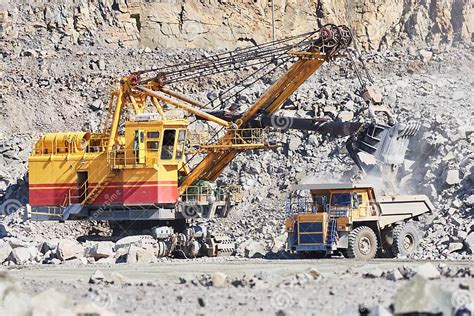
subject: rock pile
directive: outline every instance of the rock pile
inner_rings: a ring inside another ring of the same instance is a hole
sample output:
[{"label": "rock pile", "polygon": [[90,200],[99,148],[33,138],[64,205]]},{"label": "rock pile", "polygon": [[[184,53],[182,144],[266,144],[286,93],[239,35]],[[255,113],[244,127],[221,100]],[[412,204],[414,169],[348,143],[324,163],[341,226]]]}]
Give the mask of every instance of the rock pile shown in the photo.
[{"label": "rock pile", "polygon": [[39,238],[31,239],[17,234],[17,237],[9,236],[0,239],[0,264],[7,265],[50,264],[91,264],[96,263],[100,264],[107,263],[152,263],[157,262],[163,249],[160,249],[161,244],[150,236],[146,235],[125,237],[115,242],[109,241],[86,241],[81,243],[73,239],[49,239]]},{"label": "rock pile", "polygon": [[409,280],[416,276],[420,276],[426,279],[440,279],[441,277],[450,278],[467,278],[474,277],[474,273],[470,267],[461,267],[453,268],[444,263],[440,263],[436,266],[429,262],[414,268],[408,265],[404,265],[395,270],[382,271],[378,269],[373,269],[372,267],[362,268],[362,276],[365,278],[385,278],[392,281]]}]

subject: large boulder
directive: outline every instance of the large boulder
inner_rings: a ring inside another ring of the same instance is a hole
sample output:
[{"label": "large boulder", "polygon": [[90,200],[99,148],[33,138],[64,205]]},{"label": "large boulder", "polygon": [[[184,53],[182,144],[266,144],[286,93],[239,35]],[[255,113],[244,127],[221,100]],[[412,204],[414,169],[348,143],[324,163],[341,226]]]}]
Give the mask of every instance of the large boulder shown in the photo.
[{"label": "large boulder", "polygon": [[105,280],[106,278],[104,273],[100,270],[96,270],[92,276],[90,277],[89,282],[90,284],[94,284],[99,283]]},{"label": "large boulder", "polygon": [[244,252],[245,257],[250,258],[264,258],[267,252],[266,245],[263,241],[255,241],[251,240],[245,247]]},{"label": "large boulder", "polygon": [[438,279],[442,276],[441,275],[438,269],[432,264],[428,262],[417,267],[416,271],[417,275],[418,275],[426,279]]},{"label": "large boulder", "polygon": [[7,242],[1,242],[0,240],[0,264],[2,263],[9,258],[10,255],[12,251],[12,249],[9,243]]},{"label": "large boulder", "polygon": [[286,246],[287,239],[287,235],[285,234],[283,234],[279,236],[275,238],[274,238],[273,242],[274,242],[271,250],[273,253],[277,253],[280,251],[284,251]]},{"label": "large boulder", "polygon": [[399,289],[395,295],[393,305],[395,314],[430,314],[451,315],[452,313],[451,293],[445,290],[440,286],[433,282],[428,280],[420,275],[415,275],[410,281]]},{"label": "large boulder", "polygon": [[32,258],[30,249],[26,247],[17,247],[12,250],[10,258],[15,264],[19,264],[20,265],[28,263]]},{"label": "large boulder", "polygon": [[78,242],[74,240],[64,239],[63,239],[58,242],[56,256],[57,254],[58,260],[59,259],[63,261],[71,259],[83,257],[84,255],[84,247]]},{"label": "large boulder", "polygon": [[444,175],[445,184],[449,186],[452,186],[456,184],[459,184],[461,181],[459,170],[448,170],[446,171],[445,171],[443,175]]},{"label": "large boulder", "polygon": [[221,272],[216,272],[211,275],[212,284],[215,288],[216,287],[220,288],[225,286],[227,282],[227,275]]},{"label": "large boulder", "polygon": [[114,243],[112,242],[96,242],[86,248],[85,252],[85,256],[87,257],[91,257],[97,260],[104,258],[113,257],[114,255]]},{"label": "large boulder", "polygon": [[6,315],[27,316],[31,315],[31,305],[29,297],[24,294],[16,283],[14,279],[6,272],[0,271],[0,309],[1,315]]}]

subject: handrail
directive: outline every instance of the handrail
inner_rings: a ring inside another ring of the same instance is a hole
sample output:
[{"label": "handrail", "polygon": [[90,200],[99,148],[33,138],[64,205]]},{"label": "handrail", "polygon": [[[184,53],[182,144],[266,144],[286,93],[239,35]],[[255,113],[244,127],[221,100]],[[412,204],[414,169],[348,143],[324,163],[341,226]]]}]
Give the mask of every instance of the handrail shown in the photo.
[{"label": "handrail", "polygon": [[[68,191],[65,196],[65,200],[61,206],[61,207],[65,207],[72,204],[72,200],[74,199],[79,200],[84,196],[85,199],[87,193],[87,189],[88,181],[86,181],[78,188],[69,188]],[[79,195],[72,195],[72,191],[74,190],[78,190],[76,191],[83,192]]]},{"label": "handrail", "polygon": [[196,186],[191,186],[187,188],[182,195],[184,201],[203,202],[207,202],[210,197],[214,197],[217,202],[227,201],[229,194],[234,202],[241,202],[241,190],[240,186],[235,185],[216,187],[198,185]]},{"label": "handrail", "polygon": [[[61,208],[55,207],[46,207],[47,211],[35,211],[34,208],[31,212],[31,215],[42,216],[40,215],[47,216],[52,216],[62,218],[63,214],[63,212]],[[40,210],[43,210],[45,208],[40,208]]]},{"label": "handrail", "polygon": [[[75,200],[75,203],[81,203],[87,199],[88,195],[91,192],[88,192],[89,181],[85,181],[79,188],[75,187],[73,188],[69,188],[68,191],[65,196],[65,199],[61,207],[65,207],[72,204],[73,200]],[[98,182],[94,188],[94,189],[102,184],[109,174],[110,174],[111,170],[109,165],[107,164],[105,168],[106,170],[102,170],[102,172],[98,172],[97,174],[101,174],[105,171],[105,176]],[[72,193],[73,189],[75,191],[83,192],[78,195],[73,195]]]},{"label": "handrail", "polygon": [[[147,157],[150,153],[150,150],[144,150],[142,157],[139,153],[139,150],[131,149],[117,149],[115,150],[107,151],[107,162],[111,169],[117,166],[125,166],[123,167],[132,166],[139,166],[147,165]],[[161,150],[156,150],[156,158],[158,161]],[[140,162],[140,159],[143,159],[143,162]]]},{"label": "handrail", "polygon": [[279,130],[267,128],[244,128],[240,129],[227,129],[225,135],[216,143],[209,144],[210,139],[211,137],[208,132],[188,133],[188,147],[196,146],[203,148],[216,148],[224,146],[227,147],[233,145],[255,145],[268,146],[272,141],[276,143],[280,140],[281,142],[281,131]]},{"label": "handrail", "polygon": [[57,139],[55,139],[50,148],[51,150],[47,152],[44,150],[48,149],[45,145],[44,137],[40,137],[39,146],[37,146],[38,142],[33,144],[32,149],[33,155],[40,156],[46,156],[66,154],[73,154],[98,153],[104,152],[107,144],[107,139],[103,137],[95,137],[91,138],[87,147],[82,150],[78,150],[77,143],[73,140],[78,136],[73,136],[72,139],[67,141],[67,146],[57,146]]}]

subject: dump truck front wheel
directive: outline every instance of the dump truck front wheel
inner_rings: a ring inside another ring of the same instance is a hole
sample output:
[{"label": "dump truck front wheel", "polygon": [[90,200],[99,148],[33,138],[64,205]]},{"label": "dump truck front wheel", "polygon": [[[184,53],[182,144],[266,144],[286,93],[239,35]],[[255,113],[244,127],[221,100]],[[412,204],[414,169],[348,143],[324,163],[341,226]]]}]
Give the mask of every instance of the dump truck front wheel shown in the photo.
[{"label": "dump truck front wheel", "polygon": [[377,238],[374,232],[370,227],[366,226],[360,226],[351,231],[349,235],[348,242],[348,247],[346,252],[347,258],[354,258],[360,260],[369,260],[374,258],[377,252],[378,243]]},{"label": "dump truck front wheel", "polygon": [[393,239],[393,243],[391,247],[391,250],[393,257],[397,257],[398,255],[405,256],[410,256],[415,252],[418,247],[420,240],[420,233],[417,227],[413,222],[409,222],[398,225],[393,229],[392,233]]}]

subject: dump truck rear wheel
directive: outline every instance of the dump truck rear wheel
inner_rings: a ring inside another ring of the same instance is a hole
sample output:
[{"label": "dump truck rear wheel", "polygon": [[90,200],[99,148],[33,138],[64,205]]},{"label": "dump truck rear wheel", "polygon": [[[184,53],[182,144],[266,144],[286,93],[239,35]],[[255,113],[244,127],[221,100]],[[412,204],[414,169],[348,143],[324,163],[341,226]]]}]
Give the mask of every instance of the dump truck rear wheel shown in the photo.
[{"label": "dump truck rear wheel", "polygon": [[418,247],[420,240],[420,234],[419,230],[413,222],[409,222],[398,225],[393,229],[392,234],[393,238],[393,242],[391,250],[393,257],[397,257],[398,255],[405,256],[410,256],[415,252]]},{"label": "dump truck rear wheel", "polygon": [[370,227],[366,226],[361,226],[356,228],[349,234],[348,243],[348,248],[346,254],[348,258],[354,258],[360,260],[369,260],[374,258],[377,252],[378,245],[377,238],[374,232]]}]

